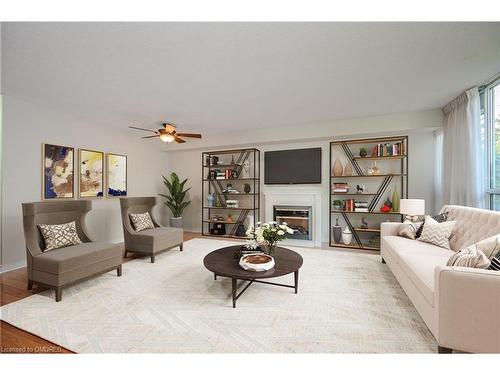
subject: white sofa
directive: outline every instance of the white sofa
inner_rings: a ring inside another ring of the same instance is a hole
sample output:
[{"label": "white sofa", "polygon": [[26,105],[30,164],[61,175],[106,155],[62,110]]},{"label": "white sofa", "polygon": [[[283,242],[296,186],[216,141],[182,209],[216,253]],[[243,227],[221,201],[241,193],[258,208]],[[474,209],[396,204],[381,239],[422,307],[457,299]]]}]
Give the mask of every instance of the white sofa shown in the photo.
[{"label": "white sofa", "polygon": [[382,261],[386,263],[391,270],[434,336],[438,344],[439,352],[443,353],[455,350],[476,353],[500,353],[500,272],[478,269],[446,266],[447,261],[454,252],[484,239],[500,233],[500,212],[479,209],[467,207],[449,205],[442,208],[441,212],[449,212],[449,219],[458,221],[450,240],[451,251],[430,244],[397,236],[400,223],[381,223],[381,251]]}]

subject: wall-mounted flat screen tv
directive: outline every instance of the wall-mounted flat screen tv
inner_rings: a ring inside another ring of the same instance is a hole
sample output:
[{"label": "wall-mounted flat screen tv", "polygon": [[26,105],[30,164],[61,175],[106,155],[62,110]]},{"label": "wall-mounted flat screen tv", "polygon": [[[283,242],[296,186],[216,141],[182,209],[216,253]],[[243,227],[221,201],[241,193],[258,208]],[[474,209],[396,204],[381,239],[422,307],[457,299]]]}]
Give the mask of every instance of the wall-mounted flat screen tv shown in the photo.
[{"label": "wall-mounted flat screen tv", "polygon": [[317,184],[321,183],[321,147],[316,148],[298,149],[289,150],[271,151],[265,152],[264,159],[265,184]]}]

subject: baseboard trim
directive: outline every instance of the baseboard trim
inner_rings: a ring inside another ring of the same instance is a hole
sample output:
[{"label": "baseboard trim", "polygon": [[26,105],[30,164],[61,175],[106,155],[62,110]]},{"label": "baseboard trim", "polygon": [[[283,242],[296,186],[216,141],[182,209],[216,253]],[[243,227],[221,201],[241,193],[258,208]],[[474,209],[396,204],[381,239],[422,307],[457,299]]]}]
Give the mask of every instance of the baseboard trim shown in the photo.
[{"label": "baseboard trim", "polygon": [[14,263],[5,265],[0,265],[0,274],[15,270],[21,268],[26,267],[26,261],[22,261]]}]

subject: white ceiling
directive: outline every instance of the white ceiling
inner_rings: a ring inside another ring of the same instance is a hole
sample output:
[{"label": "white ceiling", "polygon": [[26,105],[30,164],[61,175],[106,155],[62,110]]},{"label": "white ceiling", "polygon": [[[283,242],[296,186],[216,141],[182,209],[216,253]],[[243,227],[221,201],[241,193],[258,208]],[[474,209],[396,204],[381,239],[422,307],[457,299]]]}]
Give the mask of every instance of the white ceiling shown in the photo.
[{"label": "white ceiling", "polygon": [[4,95],[14,95],[69,112],[98,124],[122,127],[132,124],[152,127],[162,120],[176,123],[184,130],[218,133],[255,127],[277,127],[326,122],[336,119],[437,108],[441,107],[466,88],[480,83],[500,71],[500,23],[144,23],[2,23],[2,90]]}]

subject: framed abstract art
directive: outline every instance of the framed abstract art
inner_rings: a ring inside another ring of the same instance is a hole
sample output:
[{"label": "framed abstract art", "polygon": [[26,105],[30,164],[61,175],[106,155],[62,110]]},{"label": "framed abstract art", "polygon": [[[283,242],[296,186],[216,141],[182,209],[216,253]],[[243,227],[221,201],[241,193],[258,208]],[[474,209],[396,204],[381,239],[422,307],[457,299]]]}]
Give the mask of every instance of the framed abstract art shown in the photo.
[{"label": "framed abstract art", "polygon": [[109,153],[107,155],[107,193],[108,197],[127,196],[127,157],[124,155]]},{"label": "framed abstract art", "polygon": [[84,198],[96,198],[103,197],[104,191],[104,153],[98,151],[83,149],[79,149],[79,197]]},{"label": "framed abstract art", "polygon": [[74,148],[65,146],[47,144],[43,143],[42,148],[42,199],[69,199],[74,198]]}]

